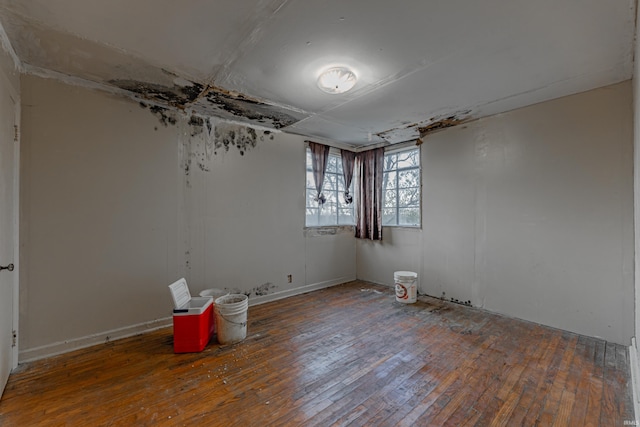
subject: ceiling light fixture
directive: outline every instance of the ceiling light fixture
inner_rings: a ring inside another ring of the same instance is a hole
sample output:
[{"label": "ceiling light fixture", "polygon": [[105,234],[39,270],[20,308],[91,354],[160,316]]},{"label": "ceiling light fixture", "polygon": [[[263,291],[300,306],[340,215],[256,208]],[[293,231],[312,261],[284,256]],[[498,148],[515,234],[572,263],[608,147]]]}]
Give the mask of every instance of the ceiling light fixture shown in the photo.
[{"label": "ceiling light fixture", "polygon": [[330,94],[340,94],[348,91],[353,88],[357,81],[357,77],[353,71],[346,67],[332,67],[321,73],[317,81],[318,87],[323,91]]}]

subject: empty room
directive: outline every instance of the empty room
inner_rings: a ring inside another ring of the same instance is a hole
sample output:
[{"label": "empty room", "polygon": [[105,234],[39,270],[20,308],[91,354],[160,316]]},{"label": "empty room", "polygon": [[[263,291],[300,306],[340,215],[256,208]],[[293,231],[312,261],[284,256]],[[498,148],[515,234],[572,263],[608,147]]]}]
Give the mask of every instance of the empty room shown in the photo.
[{"label": "empty room", "polygon": [[0,0],[0,391],[0,426],[186,425],[254,426],[455,426],[524,425],[619,426],[640,424],[639,376],[636,337],[640,328],[640,278],[640,102],[636,0],[451,1],[153,0]]}]

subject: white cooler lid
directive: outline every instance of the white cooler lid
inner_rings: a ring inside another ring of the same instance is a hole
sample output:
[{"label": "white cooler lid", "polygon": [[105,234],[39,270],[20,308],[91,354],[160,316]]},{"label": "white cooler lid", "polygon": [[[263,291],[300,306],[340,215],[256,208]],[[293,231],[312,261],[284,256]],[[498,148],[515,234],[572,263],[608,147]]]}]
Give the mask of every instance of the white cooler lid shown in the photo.
[{"label": "white cooler lid", "polygon": [[185,278],[181,278],[169,286],[174,304],[174,308],[180,308],[188,304],[191,298],[190,292],[188,288],[187,283]]},{"label": "white cooler lid", "polygon": [[208,296],[206,297],[191,297],[186,281],[186,279],[182,278],[169,286],[174,303],[174,307],[173,312],[175,316],[198,314],[202,313],[207,309],[209,305],[213,304],[213,297]]}]

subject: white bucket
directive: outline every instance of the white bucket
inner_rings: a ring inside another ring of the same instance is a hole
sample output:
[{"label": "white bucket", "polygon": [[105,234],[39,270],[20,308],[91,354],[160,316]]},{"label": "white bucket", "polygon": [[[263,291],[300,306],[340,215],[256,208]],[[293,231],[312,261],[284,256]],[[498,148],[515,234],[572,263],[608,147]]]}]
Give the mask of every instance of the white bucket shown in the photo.
[{"label": "white bucket", "polygon": [[394,274],[395,291],[396,295],[396,301],[403,303],[415,303],[417,300],[417,273],[408,271],[396,271]]},{"label": "white bucket", "polygon": [[220,344],[231,344],[242,341],[246,338],[247,315],[248,303],[248,296],[241,294],[229,294],[216,299],[214,305],[217,328],[217,339]]},{"label": "white bucket", "polygon": [[230,292],[220,289],[213,288],[209,289],[205,289],[198,294],[202,297],[211,296],[214,300],[222,296],[228,295],[229,293]]},{"label": "white bucket", "polygon": [[221,289],[212,288],[208,289],[205,289],[198,294],[202,297],[212,297],[214,301],[214,309],[212,314],[213,328],[214,333],[218,332],[217,331],[217,322],[215,318],[215,300],[222,296],[229,295],[229,292]]}]

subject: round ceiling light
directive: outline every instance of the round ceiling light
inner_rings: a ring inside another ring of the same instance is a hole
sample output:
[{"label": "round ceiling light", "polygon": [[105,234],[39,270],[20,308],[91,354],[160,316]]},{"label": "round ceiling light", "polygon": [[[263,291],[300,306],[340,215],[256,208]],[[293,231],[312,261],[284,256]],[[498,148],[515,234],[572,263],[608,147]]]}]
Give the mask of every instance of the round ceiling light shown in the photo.
[{"label": "round ceiling light", "polygon": [[318,87],[324,92],[332,94],[340,94],[348,91],[353,88],[357,81],[357,77],[353,71],[345,67],[334,67],[326,70],[320,75],[317,81]]}]

